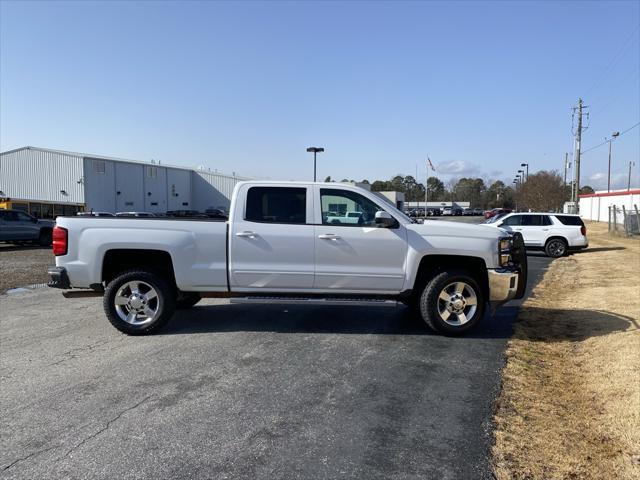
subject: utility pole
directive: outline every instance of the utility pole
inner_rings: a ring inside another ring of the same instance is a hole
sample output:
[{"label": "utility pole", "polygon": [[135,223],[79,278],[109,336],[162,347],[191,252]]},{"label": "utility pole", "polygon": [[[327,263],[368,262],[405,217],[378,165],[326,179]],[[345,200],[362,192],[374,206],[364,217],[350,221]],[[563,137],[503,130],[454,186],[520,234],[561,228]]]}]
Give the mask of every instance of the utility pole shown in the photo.
[{"label": "utility pole", "polygon": [[569,153],[565,152],[564,172],[564,186],[566,187],[567,182],[567,178],[568,160],[568,154]]},{"label": "utility pole", "polygon": [[579,99],[578,106],[573,108],[574,116],[577,109],[577,128],[575,134],[575,153],[574,160],[575,164],[574,171],[574,188],[572,201],[574,202],[574,213],[578,213],[579,207],[578,200],[579,202],[580,176],[581,144],[581,139],[583,128],[583,115],[588,115],[588,113],[583,113],[583,109],[588,108],[582,104],[584,103],[580,97]]},{"label": "utility pole", "polygon": [[611,164],[612,144],[612,140],[618,137],[619,136],[619,132],[613,132],[611,138],[608,139],[609,145],[608,166],[608,186],[607,191],[610,192],[611,170]]},{"label": "utility pole", "polygon": [[631,179],[631,175],[632,165],[635,166],[635,162],[630,161],[629,163],[628,180],[628,186],[627,191],[630,191]]}]

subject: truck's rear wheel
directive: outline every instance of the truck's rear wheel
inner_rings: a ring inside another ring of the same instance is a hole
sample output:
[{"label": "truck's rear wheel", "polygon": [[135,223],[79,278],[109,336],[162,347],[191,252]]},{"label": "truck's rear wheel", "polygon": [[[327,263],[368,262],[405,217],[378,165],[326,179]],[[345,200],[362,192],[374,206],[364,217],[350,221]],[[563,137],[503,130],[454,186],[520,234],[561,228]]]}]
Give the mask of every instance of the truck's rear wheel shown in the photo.
[{"label": "truck's rear wheel", "polygon": [[175,309],[175,294],[169,285],[161,276],[154,273],[142,270],[130,270],[120,274],[107,285],[103,301],[104,310],[109,320],[115,328],[129,335],[141,335],[153,333],[162,328],[171,318]]},{"label": "truck's rear wheel", "polygon": [[433,330],[449,335],[461,335],[474,327],[484,316],[485,302],[482,290],[475,279],[466,272],[459,270],[441,272],[425,285],[420,298],[420,312],[423,319]]}]

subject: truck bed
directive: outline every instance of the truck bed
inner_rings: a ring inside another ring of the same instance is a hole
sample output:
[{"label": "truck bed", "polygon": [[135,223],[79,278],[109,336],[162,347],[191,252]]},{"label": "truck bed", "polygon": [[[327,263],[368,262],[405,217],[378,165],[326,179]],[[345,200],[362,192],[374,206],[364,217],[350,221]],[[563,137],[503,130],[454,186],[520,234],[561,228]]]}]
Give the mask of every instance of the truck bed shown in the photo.
[{"label": "truck bed", "polygon": [[56,265],[64,264],[75,288],[88,288],[103,281],[101,277],[106,253],[115,250],[127,250],[140,251],[140,255],[150,251],[168,252],[171,257],[177,286],[184,291],[224,291],[228,288],[226,271],[227,257],[227,222],[216,219],[184,218],[86,217],[57,217],[56,225],[68,230],[68,255],[56,256]]}]

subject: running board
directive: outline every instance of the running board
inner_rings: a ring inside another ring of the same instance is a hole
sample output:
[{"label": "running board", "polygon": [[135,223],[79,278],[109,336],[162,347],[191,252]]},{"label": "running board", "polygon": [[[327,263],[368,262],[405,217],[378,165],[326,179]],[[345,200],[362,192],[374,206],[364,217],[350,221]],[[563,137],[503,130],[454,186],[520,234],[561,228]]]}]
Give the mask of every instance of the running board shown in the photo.
[{"label": "running board", "polygon": [[311,297],[295,297],[273,296],[250,296],[246,297],[234,297],[230,299],[230,303],[237,304],[289,304],[334,306],[338,305],[357,306],[370,306],[395,307],[399,304],[396,300],[386,299],[382,299],[338,297],[317,298]]}]

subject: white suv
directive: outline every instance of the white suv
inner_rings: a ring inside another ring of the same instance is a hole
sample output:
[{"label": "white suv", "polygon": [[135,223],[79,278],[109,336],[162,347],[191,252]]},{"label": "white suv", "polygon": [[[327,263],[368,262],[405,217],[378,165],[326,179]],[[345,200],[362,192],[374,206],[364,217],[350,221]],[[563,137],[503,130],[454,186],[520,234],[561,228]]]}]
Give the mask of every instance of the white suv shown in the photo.
[{"label": "white suv", "polygon": [[589,246],[586,234],[586,228],[581,218],[577,215],[549,213],[513,213],[494,219],[490,219],[485,225],[501,228],[509,232],[520,232],[523,236],[526,248],[542,248],[548,256],[556,258],[563,256],[569,251],[583,249]]}]

